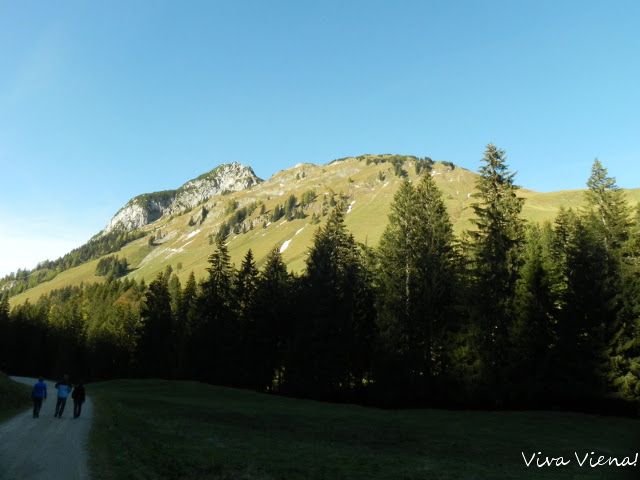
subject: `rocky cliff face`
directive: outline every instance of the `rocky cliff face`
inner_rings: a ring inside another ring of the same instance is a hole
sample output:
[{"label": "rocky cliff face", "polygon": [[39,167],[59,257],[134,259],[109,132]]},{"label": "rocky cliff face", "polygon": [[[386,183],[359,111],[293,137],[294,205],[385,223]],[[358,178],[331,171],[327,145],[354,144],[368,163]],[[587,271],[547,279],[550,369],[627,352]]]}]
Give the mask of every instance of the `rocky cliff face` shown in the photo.
[{"label": "rocky cliff face", "polygon": [[140,195],[132,199],[116,213],[102,233],[108,233],[116,229],[130,231],[151,223],[164,215],[180,213],[201,203],[213,196],[228,192],[240,191],[251,187],[261,182],[250,167],[235,162],[222,165],[205,174],[187,182],[176,190],[170,190]]}]

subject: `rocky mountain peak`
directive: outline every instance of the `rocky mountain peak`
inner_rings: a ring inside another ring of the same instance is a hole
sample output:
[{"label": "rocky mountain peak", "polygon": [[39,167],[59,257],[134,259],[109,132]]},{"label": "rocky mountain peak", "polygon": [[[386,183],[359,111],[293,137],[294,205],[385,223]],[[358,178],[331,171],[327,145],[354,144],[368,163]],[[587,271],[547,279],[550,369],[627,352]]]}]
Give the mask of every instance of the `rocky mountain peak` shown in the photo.
[{"label": "rocky mountain peak", "polygon": [[178,214],[196,206],[216,195],[243,190],[251,187],[261,182],[260,178],[256,176],[252,168],[236,162],[223,164],[204,174],[185,183],[177,189],[143,194],[135,197],[125,204],[114,216],[102,233],[107,233],[118,229],[126,231],[131,231],[153,222],[165,215]]}]

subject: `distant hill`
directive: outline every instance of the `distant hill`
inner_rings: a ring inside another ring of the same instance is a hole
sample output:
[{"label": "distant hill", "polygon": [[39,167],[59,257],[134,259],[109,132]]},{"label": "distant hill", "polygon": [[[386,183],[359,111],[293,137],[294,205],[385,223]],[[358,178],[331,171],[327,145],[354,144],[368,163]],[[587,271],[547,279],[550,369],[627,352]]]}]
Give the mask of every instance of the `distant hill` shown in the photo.
[{"label": "distant hill", "polygon": [[[115,214],[105,229],[94,237],[94,242],[115,236],[124,240],[109,244],[110,248],[90,249],[85,261],[62,271],[52,270],[47,280],[11,298],[12,304],[35,300],[44,293],[72,284],[105,281],[105,276],[95,276],[97,261],[110,254],[128,260],[128,277],[149,281],[168,266],[184,281],[192,270],[198,278],[204,275],[213,240],[221,229],[229,231],[229,249],[233,261],[237,264],[248,249],[252,248],[259,266],[269,251],[275,247],[281,250],[290,270],[298,273],[304,269],[306,253],[315,231],[333,205],[341,201],[347,205],[346,224],[357,240],[372,246],[377,244],[386,225],[390,205],[397,189],[405,177],[412,181],[429,170],[444,194],[445,201],[457,233],[470,228],[477,174],[448,162],[434,162],[425,158],[389,154],[385,155],[365,155],[336,160],[326,165],[302,164],[281,171],[264,181],[255,176],[250,168],[239,164],[222,165],[175,190],[146,194],[134,198]],[[583,202],[583,190],[575,190],[541,193],[522,188],[518,193],[526,200],[522,216],[534,222],[553,220],[560,207],[579,207]],[[626,190],[630,203],[637,204],[640,200],[640,189]],[[4,279],[0,284],[0,289],[10,288],[11,280]]]}]

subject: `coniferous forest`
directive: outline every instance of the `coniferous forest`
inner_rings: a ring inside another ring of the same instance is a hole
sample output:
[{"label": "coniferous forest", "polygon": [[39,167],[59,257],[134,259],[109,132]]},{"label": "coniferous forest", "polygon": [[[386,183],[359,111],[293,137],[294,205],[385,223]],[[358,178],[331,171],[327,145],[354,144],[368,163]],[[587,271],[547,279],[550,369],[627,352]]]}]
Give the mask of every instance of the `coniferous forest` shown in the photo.
[{"label": "coniferous forest", "polygon": [[561,210],[553,223],[531,224],[521,218],[522,201],[502,150],[488,144],[484,155],[474,206],[474,228],[458,237],[454,232],[441,194],[428,171],[413,183],[405,182],[396,194],[386,230],[377,249],[356,243],[344,224],[344,206],[336,206],[325,223],[318,228],[308,254],[304,275],[289,274],[276,245],[260,269],[248,250],[240,266],[231,265],[223,234],[218,236],[209,259],[208,275],[199,282],[192,274],[184,285],[169,268],[148,284],[110,275],[105,283],[69,287],[10,309],[7,297],[0,304],[0,369],[18,374],[56,376],[66,372],[88,381],[121,377],[187,379],[308,398],[383,406],[429,406],[495,408],[562,408],[619,413],[634,412],[640,396],[640,209],[631,207],[607,171],[596,159],[587,182],[586,208]]}]

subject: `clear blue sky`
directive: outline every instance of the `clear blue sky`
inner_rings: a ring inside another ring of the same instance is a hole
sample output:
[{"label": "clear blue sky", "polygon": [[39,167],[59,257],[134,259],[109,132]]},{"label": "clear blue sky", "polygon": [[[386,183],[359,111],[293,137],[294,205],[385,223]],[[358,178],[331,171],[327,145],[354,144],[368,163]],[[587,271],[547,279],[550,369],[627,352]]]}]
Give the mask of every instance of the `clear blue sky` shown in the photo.
[{"label": "clear blue sky", "polygon": [[583,187],[593,159],[598,156],[623,187],[640,187],[640,2],[636,1],[268,1],[178,1],[40,2],[0,0],[0,274],[64,253],[101,229],[121,205],[138,193],[173,188],[222,162],[237,161],[251,165],[262,178],[299,162],[324,162],[347,155],[388,152],[424,155],[476,169],[486,144],[491,141],[506,150],[520,185],[542,191]]}]

